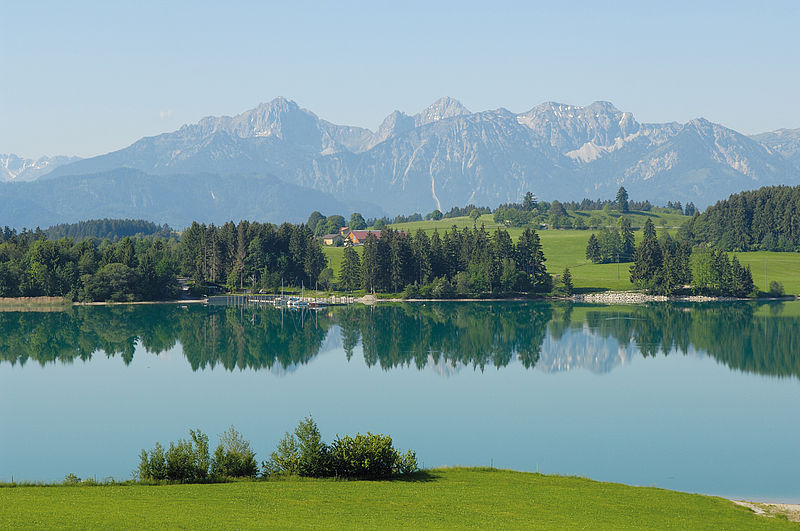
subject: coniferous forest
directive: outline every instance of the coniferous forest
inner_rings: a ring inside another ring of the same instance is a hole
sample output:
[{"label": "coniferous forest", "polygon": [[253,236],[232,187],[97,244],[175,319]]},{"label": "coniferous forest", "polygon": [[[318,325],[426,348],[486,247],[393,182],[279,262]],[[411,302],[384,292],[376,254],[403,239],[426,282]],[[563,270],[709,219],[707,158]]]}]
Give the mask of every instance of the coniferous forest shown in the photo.
[{"label": "coniferous forest", "polygon": [[[367,237],[360,251],[346,246],[338,272],[333,272],[322,249],[320,235],[334,232],[346,222],[344,216],[312,214],[307,224],[274,224],[244,221],[217,226],[194,223],[181,233],[141,220],[98,220],[18,232],[7,227],[0,232],[0,297],[61,297],[77,301],[126,301],[171,299],[178,295],[178,277],[186,277],[196,294],[222,290],[275,290],[283,286],[399,294],[405,298],[461,298],[546,294],[555,290],[539,238],[532,225],[548,218],[550,231],[569,218],[561,202],[539,203],[529,192],[521,203],[502,205],[492,213],[505,224],[525,227],[515,242],[504,227],[490,232],[476,222],[491,209],[470,205],[453,213],[469,212],[473,226],[411,233],[387,227]],[[600,227],[589,236],[584,257],[595,264],[629,262],[631,283],[652,294],[696,293],[717,296],[748,296],[755,293],[751,270],[725,251],[800,251],[800,187],[774,186],[737,194],[692,217],[677,233],[657,235],[651,219],[646,220],[638,246],[627,212],[633,204],[622,187],[614,202],[597,202],[597,206],[618,212],[615,226]],[[354,212],[349,224],[361,228],[382,225],[381,220],[366,220]],[[782,285],[770,286],[770,293],[782,295]],[[679,204],[671,204],[673,211],[684,208]],[[432,214],[425,219],[442,219]]]},{"label": "coniferous forest", "polygon": [[707,243],[715,247],[729,251],[800,251],[800,187],[778,186],[771,186],[732,195],[726,200],[720,201],[692,219],[685,228],[686,236],[695,243]]},{"label": "coniferous forest", "polygon": [[515,244],[505,229],[497,229],[492,235],[482,228],[453,228],[440,234],[436,231],[430,236],[420,229],[413,235],[391,229],[384,229],[378,237],[371,235],[366,239],[361,257],[352,249],[346,250],[339,277],[344,289],[362,288],[368,292],[402,292],[406,298],[449,298],[459,296],[470,297],[488,294],[541,293],[550,291],[552,284],[544,263],[545,259],[537,232],[527,227]]}]

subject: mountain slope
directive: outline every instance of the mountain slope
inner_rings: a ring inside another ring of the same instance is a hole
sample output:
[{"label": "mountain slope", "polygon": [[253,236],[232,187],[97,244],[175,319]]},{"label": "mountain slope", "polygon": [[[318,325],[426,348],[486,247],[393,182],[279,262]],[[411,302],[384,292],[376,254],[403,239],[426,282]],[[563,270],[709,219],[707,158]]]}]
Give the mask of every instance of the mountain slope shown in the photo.
[{"label": "mountain slope", "polygon": [[195,221],[218,224],[230,220],[246,219],[279,223],[284,221],[304,222],[311,211],[318,210],[329,213],[361,210],[366,216],[383,214],[379,209],[353,201],[339,201],[324,193],[288,184],[270,176],[233,174],[223,176],[210,173],[202,173],[153,176],[134,169],[121,168],[101,173],[78,175],[28,183],[16,183],[0,185],[0,226],[31,227],[73,222],[94,218],[143,219],[181,228]]},{"label": "mountain slope", "polygon": [[56,157],[42,157],[38,159],[25,159],[14,154],[0,154],[0,182],[13,182],[32,181],[45,174],[50,172],[60,166],[79,160],[79,157],[54,156]]},{"label": "mountain slope", "polygon": [[772,132],[764,133],[752,136],[751,138],[764,145],[772,151],[779,154],[799,168],[800,168],[800,128],[796,129],[780,129]]},{"label": "mountain slope", "polygon": [[519,199],[529,189],[542,199],[580,199],[584,197],[611,197],[622,184],[633,197],[658,202],[669,200],[690,201],[701,207],[737,191],[770,184],[800,184],[795,135],[747,137],[701,118],[685,123],[646,124],[606,102],[596,102],[584,107],[548,102],[518,114],[502,109],[472,113],[453,98],[442,98],[413,117],[397,110],[388,116],[376,131],[333,124],[281,97],[233,117],[209,117],[170,133],[142,139],[122,150],[56,168],[47,178],[102,172],[125,166],[153,175],[207,172],[222,174],[267,173],[292,184],[329,194],[341,201],[357,200],[376,204],[391,214],[443,210],[470,202],[492,206]]}]

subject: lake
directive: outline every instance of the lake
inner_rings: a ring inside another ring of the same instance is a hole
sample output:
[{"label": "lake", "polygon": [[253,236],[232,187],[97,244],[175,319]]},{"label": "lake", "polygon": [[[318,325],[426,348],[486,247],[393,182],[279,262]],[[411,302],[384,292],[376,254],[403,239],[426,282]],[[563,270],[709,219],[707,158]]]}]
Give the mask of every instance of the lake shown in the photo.
[{"label": "lake", "polygon": [[423,466],[493,466],[758,500],[800,502],[800,302],[764,303],[651,304],[636,307],[534,302],[453,303],[333,307],[316,313],[256,307],[153,305],[73,308],[54,312],[0,312],[0,481],[23,480],[59,481],[70,472],[82,477],[128,479],[137,465],[139,450],[187,437],[190,428],[199,428],[210,436],[213,451],[218,435],[233,424],[251,442],[260,460],[265,459],[284,433],[312,413],[325,438],[368,431],[391,434],[397,447],[415,450]]}]

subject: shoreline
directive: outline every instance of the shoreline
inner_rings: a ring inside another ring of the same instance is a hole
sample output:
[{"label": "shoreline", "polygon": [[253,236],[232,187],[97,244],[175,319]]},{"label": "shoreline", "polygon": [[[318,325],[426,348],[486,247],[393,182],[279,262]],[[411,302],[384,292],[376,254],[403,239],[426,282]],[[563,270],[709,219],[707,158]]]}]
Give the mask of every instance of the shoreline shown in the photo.
[{"label": "shoreline", "polygon": [[[379,298],[372,294],[354,298],[352,302],[367,305],[386,303],[469,302],[518,302],[551,301],[597,304],[641,304],[653,302],[731,302],[788,301],[798,300],[798,296],[744,298],[728,297],[716,297],[699,295],[681,296],[671,296],[651,295],[633,291],[609,291],[577,294],[569,296],[544,296],[536,298],[521,297],[491,298],[415,298],[411,299],[399,298]],[[19,298],[0,298],[0,311],[40,310],[82,306],[164,305],[169,304],[208,304],[208,298],[196,299],[175,299],[159,301],[136,301],[116,302],[110,301],[74,302],[58,297],[21,297]]]},{"label": "shoreline", "polygon": [[788,301],[797,300],[796,296],[743,298],[729,297],[718,297],[698,295],[678,296],[671,296],[651,295],[633,291],[608,291],[572,295],[563,297],[545,296],[538,298],[515,297],[503,298],[451,298],[447,299],[425,298],[406,299],[402,298],[379,298],[373,295],[366,295],[355,299],[356,302],[368,305],[372,305],[383,302],[519,302],[546,301],[567,301],[579,303],[604,304],[638,304],[652,302],[727,302],[740,301],[744,302],[751,301]]}]

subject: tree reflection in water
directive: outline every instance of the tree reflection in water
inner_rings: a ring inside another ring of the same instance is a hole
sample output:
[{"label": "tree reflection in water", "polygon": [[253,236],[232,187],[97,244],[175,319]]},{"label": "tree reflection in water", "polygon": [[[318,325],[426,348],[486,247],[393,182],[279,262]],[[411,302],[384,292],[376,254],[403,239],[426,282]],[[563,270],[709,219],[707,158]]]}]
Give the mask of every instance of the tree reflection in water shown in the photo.
[{"label": "tree reflection in water", "polygon": [[800,315],[800,303],[768,303],[658,304],[618,307],[561,303],[424,303],[334,307],[317,312],[282,312],[271,307],[243,308],[239,307],[159,305],[93,307],[76,307],[57,312],[0,312],[0,361],[13,364],[85,361],[100,353],[110,357],[120,356],[127,365],[132,361],[137,345],[156,355],[180,345],[193,370],[222,366],[226,369],[284,369],[311,361],[321,350],[327,340],[339,341],[349,361],[361,345],[365,364],[386,369],[411,366],[421,369],[432,364],[461,365],[483,370],[488,366],[504,367],[516,360],[528,370],[539,364],[541,370],[561,370],[582,366],[602,372],[615,366],[620,348],[646,356],[700,352],[712,356],[732,369],[775,376],[800,377]]}]

